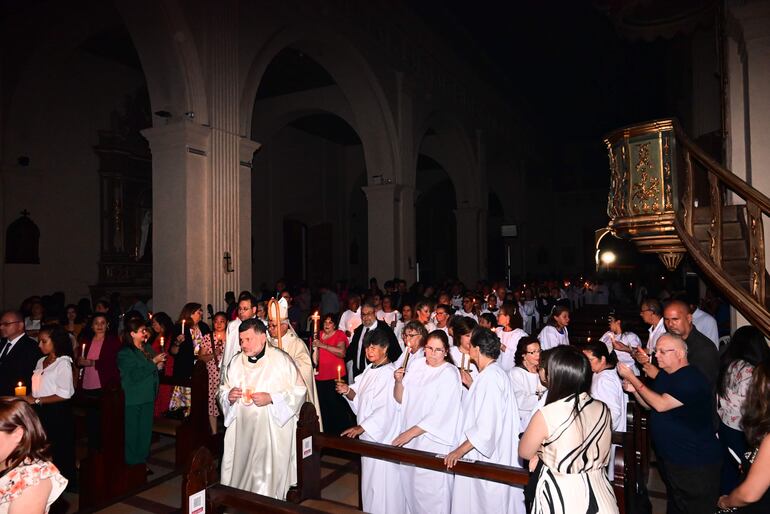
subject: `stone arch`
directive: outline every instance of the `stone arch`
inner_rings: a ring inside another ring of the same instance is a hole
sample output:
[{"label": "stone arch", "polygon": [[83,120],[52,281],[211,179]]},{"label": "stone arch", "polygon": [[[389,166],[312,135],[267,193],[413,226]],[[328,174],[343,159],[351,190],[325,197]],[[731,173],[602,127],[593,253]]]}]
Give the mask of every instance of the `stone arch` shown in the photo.
[{"label": "stone arch", "polygon": [[481,207],[485,203],[480,186],[481,181],[479,175],[476,152],[466,130],[457,119],[443,112],[434,112],[423,120],[416,132],[417,137],[414,142],[414,146],[417,150],[411,169],[416,171],[419,154],[425,155],[436,161],[446,170],[455,186],[458,207],[465,206]]},{"label": "stone arch", "polygon": [[373,175],[382,175],[396,182],[400,181],[398,162],[397,130],[387,99],[382,86],[364,57],[353,44],[341,36],[313,25],[300,24],[277,30],[255,54],[246,75],[241,94],[240,111],[242,115],[240,128],[242,133],[249,133],[252,123],[253,107],[259,85],[268,65],[281,50],[288,47],[301,51],[311,57],[329,72],[342,92],[350,107],[353,122],[349,124],[354,128],[361,139],[369,178]]},{"label": "stone arch", "polygon": [[141,61],[143,70],[148,87],[153,112],[166,111],[181,120],[186,112],[194,112],[198,122],[204,125],[208,124],[209,117],[204,76],[198,52],[191,29],[187,23],[184,11],[178,0],[121,0],[116,2],[116,7],[128,29]]}]

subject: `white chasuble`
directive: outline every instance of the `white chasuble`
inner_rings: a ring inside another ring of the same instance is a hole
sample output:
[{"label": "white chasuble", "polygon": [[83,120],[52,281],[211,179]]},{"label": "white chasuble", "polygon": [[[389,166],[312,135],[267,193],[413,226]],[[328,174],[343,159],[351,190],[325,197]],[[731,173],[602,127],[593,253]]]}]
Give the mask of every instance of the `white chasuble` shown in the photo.
[{"label": "white chasuble", "polygon": [[[252,364],[243,353],[234,358],[228,368],[224,383],[220,388],[219,399],[223,409],[226,429],[221,469],[221,484],[278,499],[284,499],[289,487],[297,482],[296,461],[296,427],[298,414],[305,400],[306,388],[295,365],[287,354],[266,344],[264,356]],[[230,406],[227,396],[233,387],[271,394],[272,403],[261,407],[238,400]]]},{"label": "white chasuble", "polygon": [[[313,404],[319,419],[319,428],[323,430],[315,380],[314,379],[314,371],[310,352],[307,345],[298,337],[294,331],[290,329],[281,338],[282,348],[292,359],[299,370],[303,381],[307,389],[307,401]],[[277,348],[278,343],[276,339],[270,338],[270,343]]]},{"label": "white chasuble", "polygon": [[[424,358],[409,362],[407,371],[403,379],[404,390],[401,405],[401,433],[417,425],[426,432],[410,441],[404,447],[430,452],[434,454],[446,455],[458,446],[461,415],[461,392],[462,388],[458,368],[447,362],[442,363],[439,367],[430,367]],[[411,514],[438,513],[450,513],[453,478],[453,474],[429,470],[409,465],[401,465],[401,482],[406,502],[406,512]]]},{"label": "white chasuble", "polygon": [[[395,364],[390,363],[375,368],[369,365],[350,387],[356,392],[354,400],[347,400],[357,418],[358,424],[364,428],[364,433],[360,435],[361,440],[386,444],[390,444],[399,434],[398,409],[393,394]],[[384,460],[361,457],[361,490],[363,509],[366,513],[379,514],[403,514],[405,507],[404,499],[400,483],[400,468],[399,464]]]},{"label": "white chasuble", "polygon": [[[518,466],[519,422],[518,409],[510,378],[497,362],[492,362],[479,373],[463,403],[463,420],[460,441],[469,440],[474,447],[463,458],[509,466]],[[486,514],[494,513],[509,514],[525,514],[523,489],[491,481],[457,475],[455,479],[452,503],[452,512],[459,514],[473,513]]]}]

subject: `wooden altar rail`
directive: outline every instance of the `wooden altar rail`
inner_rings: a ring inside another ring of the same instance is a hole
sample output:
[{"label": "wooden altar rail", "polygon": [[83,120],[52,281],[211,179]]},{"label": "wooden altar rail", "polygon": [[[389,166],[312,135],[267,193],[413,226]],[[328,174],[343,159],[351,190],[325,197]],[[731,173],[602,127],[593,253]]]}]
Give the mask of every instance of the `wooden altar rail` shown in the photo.
[{"label": "wooden altar rail", "polygon": [[[319,500],[321,496],[321,469],[320,460],[322,449],[335,449],[362,456],[413,465],[427,469],[494,481],[520,487],[524,486],[529,480],[529,473],[522,469],[488,463],[460,461],[451,471],[447,470],[441,458],[432,453],[323,434],[318,431],[318,419],[314,407],[307,402],[302,408],[297,428],[297,466],[298,484],[287,493],[288,503],[224,486],[218,483],[218,473],[212,454],[205,448],[199,449],[193,457],[189,471],[182,483],[182,497],[183,513],[188,514],[189,496],[205,488],[207,509],[215,513],[220,506],[268,513],[309,512],[321,512],[297,505],[307,500]],[[636,479],[635,457],[626,461],[626,455],[635,455],[633,432],[613,435],[613,441],[622,445],[615,448],[615,459],[613,487],[621,514],[627,512],[625,488],[629,478]],[[303,443],[308,437],[311,441],[312,453],[303,459],[302,454]]]},{"label": "wooden altar rail", "polygon": [[195,365],[190,379],[178,379],[173,377],[161,376],[160,383],[165,385],[187,387],[191,388],[191,401],[190,414],[176,428],[175,461],[177,469],[182,470],[188,469],[192,455],[201,446],[206,446],[215,454],[221,454],[222,438],[212,435],[208,417],[208,374],[206,363],[198,360]]}]

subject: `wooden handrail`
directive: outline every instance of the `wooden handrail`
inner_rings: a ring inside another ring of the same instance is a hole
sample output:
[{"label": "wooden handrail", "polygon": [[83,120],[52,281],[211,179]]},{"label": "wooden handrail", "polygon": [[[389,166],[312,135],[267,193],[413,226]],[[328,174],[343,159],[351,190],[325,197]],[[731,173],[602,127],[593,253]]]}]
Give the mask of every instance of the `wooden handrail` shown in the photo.
[{"label": "wooden handrail", "polygon": [[335,449],[382,460],[387,460],[404,464],[412,464],[421,468],[494,481],[515,486],[525,486],[529,479],[529,472],[523,469],[477,461],[472,462],[460,461],[449,472],[443,462],[443,458],[439,458],[433,453],[354,439],[346,438],[320,433],[313,437],[314,452],[324,449]]},{"label": "wooden handrail", "polygon": [[745,200],[753,202],[764,212],[770,214],[770,198],[749,185],[729,170],[725,168],[707,154],[692,141],[683,130],[677,120],[674,120],[673,124],[676,137],[678,142],[682,144],[690,154],[694,156],[707,167],[709,172],[714,174],[732,190]]}]

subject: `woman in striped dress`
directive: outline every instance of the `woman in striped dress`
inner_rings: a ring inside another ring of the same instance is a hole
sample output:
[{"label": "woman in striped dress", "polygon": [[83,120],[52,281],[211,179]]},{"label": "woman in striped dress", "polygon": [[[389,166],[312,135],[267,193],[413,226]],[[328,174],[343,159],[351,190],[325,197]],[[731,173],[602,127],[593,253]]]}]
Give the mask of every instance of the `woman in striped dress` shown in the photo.
[{"label": "woman in striped dress", "polygon": [[535,469],[538,459],[542,459],[543,465],[538,478],[532,512],[536,514],[617,514],[618,510],[615,496],[606,471],[611,449],[611,414],[607,406],[589,395],[592,379],[591,367],[586,357],[576,347],[560,346],[553,350],[548,360],[546,372],[548,379],[549,389],[545,406],[534,414],[519,446],[520,457],[530,461],[530,469]]}]

